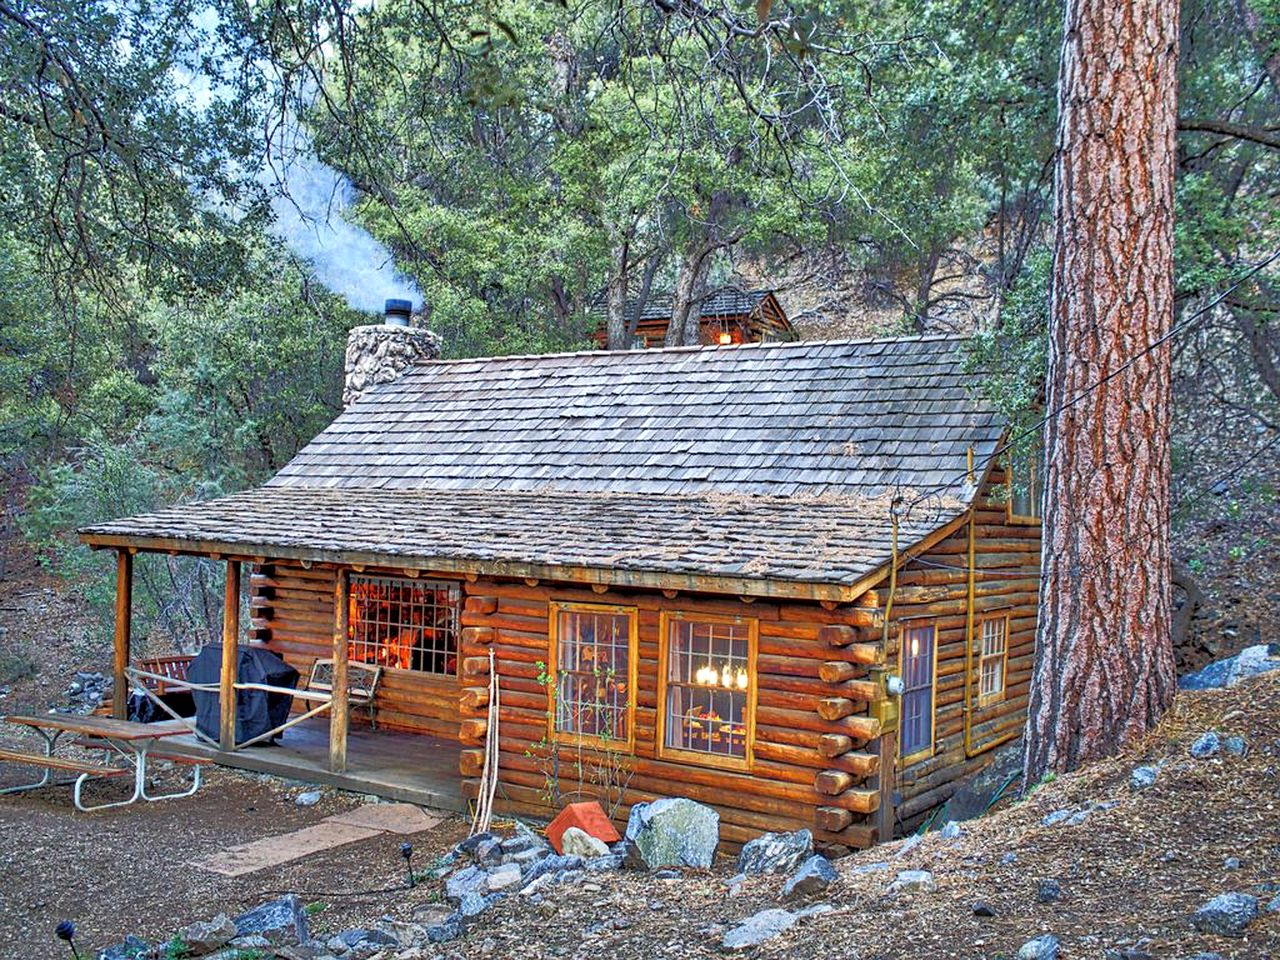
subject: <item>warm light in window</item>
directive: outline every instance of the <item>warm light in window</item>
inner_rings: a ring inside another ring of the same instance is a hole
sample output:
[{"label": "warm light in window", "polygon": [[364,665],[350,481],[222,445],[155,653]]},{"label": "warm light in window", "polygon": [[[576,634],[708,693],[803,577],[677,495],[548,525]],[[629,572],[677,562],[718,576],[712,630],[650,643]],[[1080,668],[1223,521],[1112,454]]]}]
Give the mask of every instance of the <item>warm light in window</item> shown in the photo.
[{"label": "warm light in window", "polygon": [[737,687],[741,690],[747,689],[749,680],[747,672],[745,668],[739,668],[736,679],[737,681]]},{"label": "warm light in window", "polygon": [[728,331],[722,331],[719,335],[719,345],[731,345],[733,341],[732,334]]},{"label": "warm light in window", "polygon": [[911,655],[913,658],[919,656],[919,638],[913,634],[911,642]]}]

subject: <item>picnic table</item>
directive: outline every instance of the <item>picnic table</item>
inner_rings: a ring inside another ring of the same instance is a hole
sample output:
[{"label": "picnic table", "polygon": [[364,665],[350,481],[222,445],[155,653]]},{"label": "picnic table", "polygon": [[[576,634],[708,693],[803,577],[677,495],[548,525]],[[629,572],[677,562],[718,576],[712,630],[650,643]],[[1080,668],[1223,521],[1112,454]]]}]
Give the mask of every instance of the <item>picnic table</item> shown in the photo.
[{"label": "picnic table", "polygon": [[[35,732],[43,740],[43,753],[31,753],[0,748],[0,761],[41,768],[44,774],[38,782],[0,789],[0,794],[22,792],[53,784],[55,774],[60,771],[75,775],[73,792],[73,800],[77,809],[87,812],[132,804],[140,800],[152,801],[189,796],[198,790],[201,780],[200,765],[195,763],[190,787],[184,791],[155,795],[148,794],[146,782],[148,758],[191,763],[185,758],[154,754],[152,749],[164,739],[190,732],[186,726],[178,722],[144,724],[93,715],[45,714],[41,715],[12,715],[1,718],[4,722],[24,727]],[[128,799],[89,806],[83,803],[82,792],[85,783],[92,779],[123,777],[130,774],[134,777],[133,793]],[[109,762],[95,763],[56,754],[57,747],[68,736],[74,745],[107,751]]]}]

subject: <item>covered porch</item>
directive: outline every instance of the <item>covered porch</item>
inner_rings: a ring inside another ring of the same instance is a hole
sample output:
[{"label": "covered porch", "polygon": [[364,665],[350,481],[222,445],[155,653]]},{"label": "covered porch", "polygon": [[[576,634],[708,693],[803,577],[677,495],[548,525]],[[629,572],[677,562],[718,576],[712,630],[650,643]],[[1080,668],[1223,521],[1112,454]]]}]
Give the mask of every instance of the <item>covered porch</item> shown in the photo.
[{"label": "covered porch", "polygon": [[337,772],[330,769],[328,720],[310,719],[290,727],[276,744],[225,752],[191,735],[171,738],[164,744],[167,752],[228,766],[450,811],[466,810],[459,774],[460,745],[455,741],[427,736],[353,726],[347,737],[348,759],[345,771]]}]

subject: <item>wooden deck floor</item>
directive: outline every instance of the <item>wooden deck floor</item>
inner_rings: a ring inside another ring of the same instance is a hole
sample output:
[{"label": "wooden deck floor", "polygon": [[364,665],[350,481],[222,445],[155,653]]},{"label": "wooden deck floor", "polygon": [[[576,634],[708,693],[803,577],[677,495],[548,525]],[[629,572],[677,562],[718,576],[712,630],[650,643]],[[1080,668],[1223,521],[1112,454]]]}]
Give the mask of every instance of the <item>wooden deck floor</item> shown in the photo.
[{"label": "wooden deck floor", "polygon": [[190,735],[164,740],[163,750],[227,766],[280,776],[450,811],[465,811],[466,803],[461,794],[458,767],[460,746],[457,742],[425,736],[353,726],[348,735],[348,772],[336,775],[328,770],[328,719],[313,719],[289,728],[276,746],[254,746],[227,754]]}]

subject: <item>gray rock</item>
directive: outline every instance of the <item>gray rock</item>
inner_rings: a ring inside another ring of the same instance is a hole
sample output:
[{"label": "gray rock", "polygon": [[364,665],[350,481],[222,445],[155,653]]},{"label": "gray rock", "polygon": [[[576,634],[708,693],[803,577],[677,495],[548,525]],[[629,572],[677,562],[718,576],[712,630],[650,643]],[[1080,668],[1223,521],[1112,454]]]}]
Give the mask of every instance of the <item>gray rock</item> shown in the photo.
[{"label": "gray rock", "polygon": [[1207,759],[1217,755],[1220,749],[1220,739],[1217,733],[1212,731],[1207,731],[1199,736],[1192,744],[1189,750],[1190,756],[1197,759]]},{"label": "gray rock", "polygon": [[519,864],[512,862],[500,865],[489,872],[488,890],[493,891],[503,890],[521,882],[522,878],[522,872]]},{"label": "gray rock", "polygon": [[714,809],[686,798],[666,798],[647,803],[636,804],[632,807],[625,834],[629,863],[653,869],[668,866],[684,866],[707,869],[712,865],[719,838],[719,815]]},{"label": "gray rock", "polygon": [[1216,952],[1202,952],[1194,955],[1190,960],[1225,960],[1222,955]]},{"label": "gray rock", "polygon": [[937,891],[937,884],[931,872],[923,870],[908,870],[899,872],[896,878],[888,887],[888,893],[932,893]]},{"label": "gray rock", "polygon": [[941,838],[945,840],[952,840],[960,838],[963,832],[958,821],[952,820],[946,823],[942,828],[940,832]]},{"label": "gray rock", "polygon": [[984,901],[975,901],[971,907],[972,912],[974,916],[985,918],[991,918],[997,915],[996,910],[989,904]]},{"label": "gray rock", "polygon": [[923,841],[923,837],[919,834],[913,834],[912,836],[903,841],[901,845],[894,855],[893,859],[900,859],[906,857],[916,849]]},{"label": "gray rock", "polygon": [[255,949],[259,950],[271,947],[272,945],[269,939],[259,934],[251,934],[244,936],[237,936],[230,941],[230,945],[241,950],[246,950]]},{"label": "gray rock", "polygon": [[180,937],[191,953],[198,955],[208,954],[222,947],[237,935],[237,928],[235,922],[225,914],[219,914],[211,920],[192,923],[181,930]]},{"label": "gray rock", "polygon": [[1016,863],[1018,858],[1016,852],[1009,851],[1003,854],[1000,859],[1000,864],[1007,866]]},{"label": "gray rock", "polygon": [[487,841],[496,839],[491,832],[483,832],[478,834],[471,836],[458,843],[454,848],[459,857],[474,858],[475,853],[479,846]]},{"label": "gray rock", "polygon": [[445,884],[445,897],[452,901],[457,901],[467,894],[474,894],[482,896],[489,892],[489,875],[481,866],[469,866],[447,878]]},{"label": "gray rock", "polygon": [[584,861],[583,869],[589,872],[597,872],[622,869],[625,857],[611,853],[609,855],[597,857]]},{"label": "gray rock", "polygon": [[279,935],[291,937],[301,944],[310,939],[307,916],[302,903],[296,894],[290,894],[270,901],[233,918],[238,937],[252,934]]},{"label": "gray rock", "polygon": [[1243,937],[1248,926],[1257,918],[1259,912],[1258,899],[1252,895],[1236,892],[1230,892],[1216,896],[1197,909],[1191,917],[1192,924],[1199,931],[1225,937]]},{"label": "gray rock", "polygon": [[1130,775],[1129,783],[1130,791],[1139,792],[1153,786],[1158,779],[1159,767],[1155,765],[1145,765],[1134,768]]},{"label": "gray rock", "polygon": [[300,793],[295,797],[294,802],[297,806],[304,807],[311,807],[316,805],[322,797],[321,791],[317,790],[313,790]]},{"label": "gray rock", "polygon": [[1044,817],[1042,821],[1043,826],[1050,827],[1055,826],[1072,818],[1076,812],[1071,810],[1063,809],[1052,812]]},{"label": "gray rock", "polygon": [[818,853],[805,860],[793,876],[787,880],[782,889],[782,898],[787,899],[796,899],[815,895],[823,892],[838,880],[838,874],[828,859]]},{"label": "gray rock", "polygon": [[472,855],[477,863],[485,866],[496,865],[502,861],[504,852],[502,848],[501,841],[496,838],[489,838],[476,845]]},{"label": "gray rock", "polygon": [[748,874],[770,875],[791,872],[813,854],[813,834],[807,829],[786,833],[766,833],[744,845],[740,854],[737,867],[739,873]]},{"label": "gray rock", "polygon": [[1090,814],[1091,810],[1087,808],[1075,812],[1066,821],[1067,825],[1072,826],[1078,826],[1082,825]]},{"label": "gray rock", "polygon": [[1241,869],[1241,860],[1237,857],[1229,856],[1223,859],[1223,868],[1226,870],[1233,871]]},{"label": "gray rock", "polygon": [[1060,883],[1055,878],[1045,878],[1040,881],[1037,890],[1037,900],[1042,903],[1050,903],[1058,901],[1062,898],[1062,891]]},{"label": "gray rock", "polygon": [[564,871],[580,869],[583,862],[580,857],[549,854],[548,855],[528,865],[523,871],[523,879],[527,885],[542,876],[563,873]]},{"label": "gray rock", "polygon": [[1026,942],[1020,947],[1017,956],[1018,960],[1056,960],[1060,952],[1060,945],[1058,939],[1050,934],[1044,934]]},{"label": "gray rock", "polygon": [[460,918],[457,914],[453,914],[443,922],[427,927],[426,932],[426,937],[429,943],[442,943],[457,939],[465,932]]},{"label": "gray rock", "polygon": [[574,826],[565,830],[561,840],[561,853],[568,856],[578,856],[585,860],[609,855],[610,851],[607,844],[578,827]]},{"label": "gray rock", "polygon": [[416,905],[412,912],[412,917],[415,922],[425,926],[430,926],[442,923],[454,912],[447,904],[434,902]]},{"label": "gray rock", "polygon": [[98,953],[98,960],[136,960],[149,954],[150,948],[146,942],[130,934],[122,942],[106,948]]},{"label": "gray rock", "polygon": [[780,935],[792,926],[797,920],[796,915],[783,909],[774,908],[760,911],[723,935],[721,943],[722,950],[729,952],[742,952],[753,948]]},{"label": "gray rock", "polygon": [[1242,757],[1246,755],[1248,749],[1246,740],[1242,737],[1237,735],[1231,735],[1221,739],[1222,747],[1225,752],[1234,756]]},{"label": "gray rock", "polygon": [[1280,895],[1276,895],[1267,905],[1266,910],[1270,913],[1280,913]]},{"label": "gray rock", "polygon": [[800,919],[832,912],[835,908],[832,904],[824,902],[820,902],[795,911],[795,916]]},{"label": "gray rock", "polygon": [[849,870],[850,875],[862,875],[884,871],[890,869],[890,864],[886,861],[877,861],[870,863],[856,866]]},{"label": "gray rock", "polygon": [[1270,648],[1275,645],[1258,644],[1245,649],[1235,656],[1210,663],[1199,671],[1181,678],[1178,685],[1184,689],[1207,689],[1234,686],[1243,680],[1261,673],[1280,669],[1280,660]]}]

